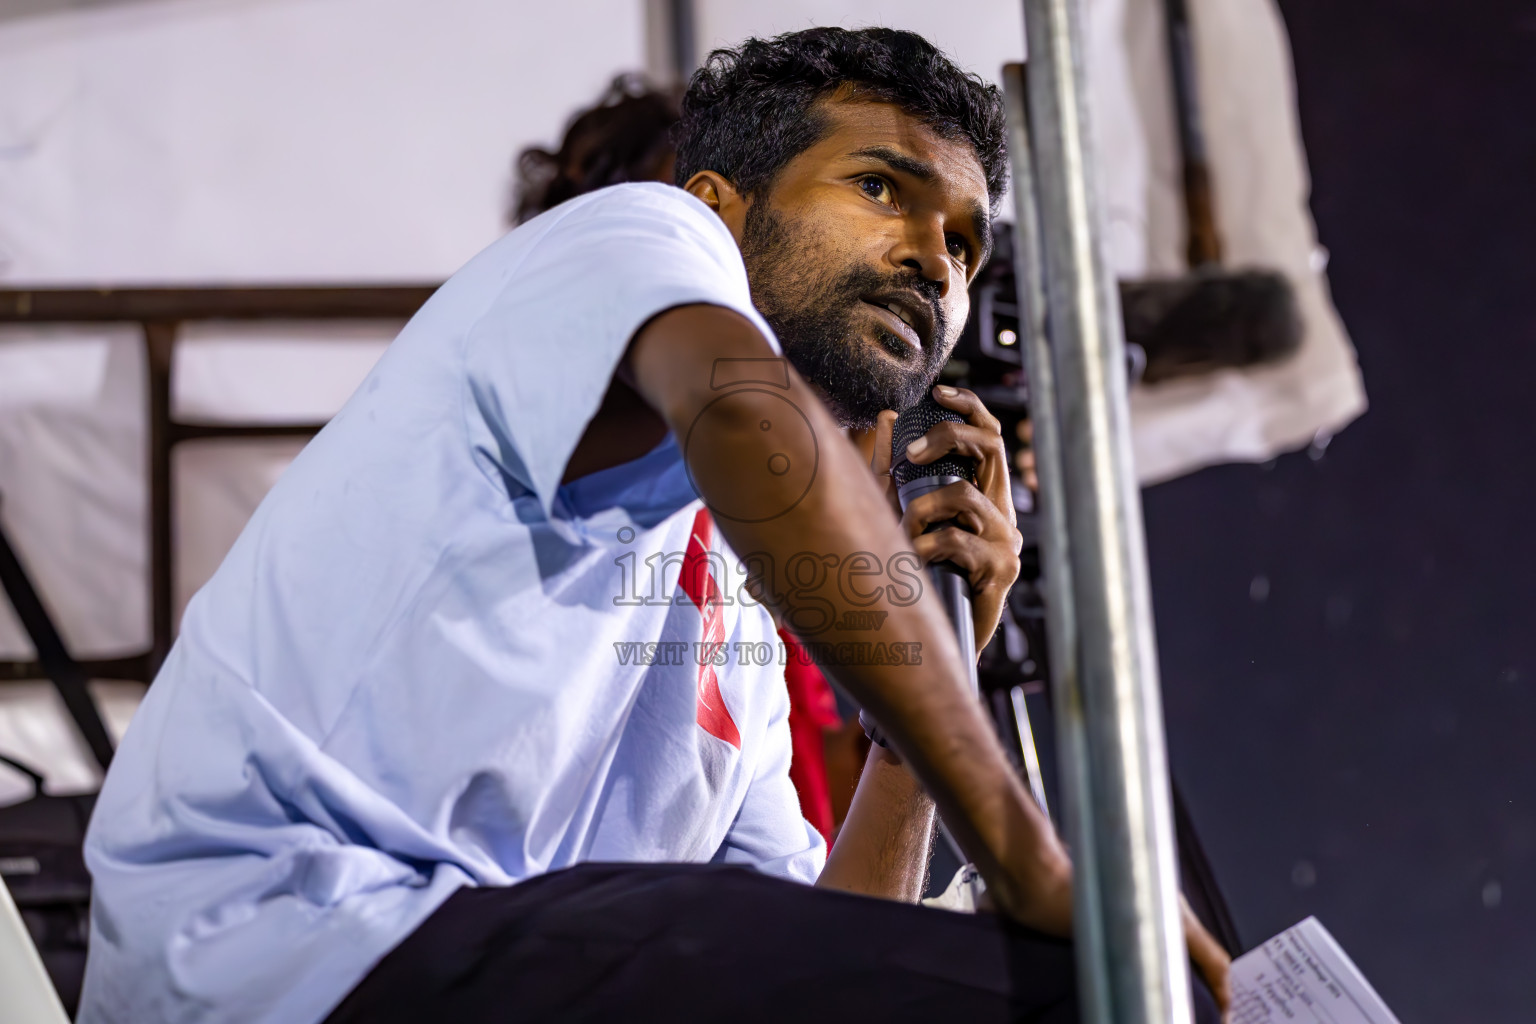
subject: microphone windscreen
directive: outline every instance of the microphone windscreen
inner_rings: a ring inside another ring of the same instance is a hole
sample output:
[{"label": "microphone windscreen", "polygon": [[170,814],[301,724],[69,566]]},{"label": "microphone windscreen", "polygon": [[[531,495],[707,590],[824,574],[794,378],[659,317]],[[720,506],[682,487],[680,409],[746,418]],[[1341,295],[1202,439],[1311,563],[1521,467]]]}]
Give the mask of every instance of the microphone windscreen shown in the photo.
[{"label": "microphone windscreen", "polygon": [[1216,271],[1201,272],[1184,277],[1121,283],[1120,291],[1127,343],[1139,344],[1148,356],[1144,379],[1150,382],[1225,368],[1237,368],[1274,363],[1294,353],[1302,343],[1303,327],[1294,290],[1284,275],[1267,271]]},{"label": "microphone windscreen", "polygon": [[963,423],[964,419],[960,414],[941,405],[928,393],[918,402],[900,414],[894,424],[892,438],[892,475],[898,487],[919,478],[952,476],[974,481],[976,470],[976,459],[950,452],[936,461],[919,465],[908,461],[905,450],[914,441],[926,435],[931,428],[943,421]]}]

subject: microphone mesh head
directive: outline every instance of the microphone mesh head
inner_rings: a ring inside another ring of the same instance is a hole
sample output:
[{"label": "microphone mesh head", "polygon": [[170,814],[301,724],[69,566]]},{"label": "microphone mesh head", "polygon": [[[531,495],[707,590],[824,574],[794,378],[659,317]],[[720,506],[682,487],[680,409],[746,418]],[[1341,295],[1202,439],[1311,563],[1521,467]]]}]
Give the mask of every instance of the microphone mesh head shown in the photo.
[{"label": "microphone mesh head", "polygon": [[976,460],[967,456],[950,453],[935,461],[919,465],[908,461],[905,450],[910,443],[926,435],[933,426],[944,421],[963,423],[965,419],[958,413],[942,406],[928,393],[918,402],[899,415],[893,428],[892,441],[892,474],[898,487],[919,478],[952,476],[975,481]]}]

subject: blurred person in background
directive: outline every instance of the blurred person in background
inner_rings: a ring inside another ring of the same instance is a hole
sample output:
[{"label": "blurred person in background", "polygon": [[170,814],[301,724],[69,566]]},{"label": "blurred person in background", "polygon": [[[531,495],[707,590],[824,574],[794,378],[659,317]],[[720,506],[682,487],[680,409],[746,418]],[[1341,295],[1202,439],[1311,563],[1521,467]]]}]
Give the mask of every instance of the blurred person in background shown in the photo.
[{"label": "blurred person in background", "polygon": [[521,152],[515,164],[515,181],[509,220],[514,227],[572,198],[611,185],[630,182],[673,182],[676,153],[670,134],[680,117],[680,91],[650,87],[638,74],[628,73],[615,77],[596,104],[574,115],[556,151],[533,146]]}]

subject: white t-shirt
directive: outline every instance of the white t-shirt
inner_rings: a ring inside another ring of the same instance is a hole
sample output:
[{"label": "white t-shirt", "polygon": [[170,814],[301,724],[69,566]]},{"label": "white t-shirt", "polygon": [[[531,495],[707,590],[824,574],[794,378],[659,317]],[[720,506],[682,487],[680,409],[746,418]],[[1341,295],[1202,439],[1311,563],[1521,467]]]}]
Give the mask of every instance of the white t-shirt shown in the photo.
[{"label": "white t-shirt", "polygon": [[[738,311],[777,344],[751,303],[743,262],[725,226],[704,204],[675,187],[623,185],[568,202],[507,235],[463,268],[421,309],[335,420],[305,449],[260,507],[216,575],[189,605],[178,641],[129,730],[100,796],[85,850],[95,881],[90,955],[80,1021],[317,1021],[459,886],[503,885],[585,861],[733,861],[808,883],[821,871],[825,844],[801,815],[789,778],[788,704],[778,659],[728,656],[714,671],[739,747],[699,726],[700,668],[689,649],[703,638],[703,616],[675,583],[699,506],[673,437],[642,458],[562,486],[558,481],[632,335],[655,314],[680,304],[711,303]],[[763,650],[777,641],[770,616],[722,579],[727,650]],[[671,575],[639,586],[651,563]]]}]

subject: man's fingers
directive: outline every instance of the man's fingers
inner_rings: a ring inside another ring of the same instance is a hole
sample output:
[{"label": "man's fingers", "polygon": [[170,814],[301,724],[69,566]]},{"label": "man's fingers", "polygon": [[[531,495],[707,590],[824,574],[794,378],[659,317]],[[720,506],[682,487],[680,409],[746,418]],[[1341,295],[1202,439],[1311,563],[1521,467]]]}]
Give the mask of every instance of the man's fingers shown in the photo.
[{"label": "man's fingers", "polygon": [[1001,435],[967,423],[943,421],[933,427],[921,438],[911,443],[906,450],[907,458],[915,464],[928,464],[952,452],[979,460],[994,456],[1001,448]]},{"label": "man's fingers", "polygon": [[961,414],[967,421],[963,424],[945,422],[938,424],[905,451],[906,457],[916,464],[929,464],[951,452],[977,459],[977,484],[987,496],[1010,517],[1013,511],[1006,447],[1002,438],[1001,425],[975,394],[965,389],[940,386],[933,390],[934,397],[940,404]]},{"label": "man's fingers", "polygon": [[1212,992],[1224,1016],[1231,1004],[1230,977],[1231,958],[1228,953],[1204,927],[1181,895],[1181,908],[1186,938],[1191,958]]},{"label": "man's fingers", "polygon": [[[941,405],[961,415],[965,422],[940,422],[900,454],[918,465],[930,464],[952,452],[976,460],[976,483],[962,482],[939,489],[909,503],[902,521],[923,564],[950,561],[964,571],[971,585],[977,651],[984,648],[996,631],[1007,590],[1018,576],[1023,539],[1017,529],[1007,452],[998,422],[974,393],[960,388],[937,387],[932,396]],[[925,533],[931,524],[950,522],[959,524]]]},{"label": "man's fingers", "polygon": [[974,393],[966,389],[940,385],[933,389],[933,396],[940,405],[960,413],[968,422],[1000,435],[1001,425]]},{"label": "man's fingers", "polygon": [[977,463],[977,484],[992,502],[1009,513],[1013,512],[1005,446],[1001,434],[970,424],[944,422],[934,426],[927,434],[910,445],[906,451],[907,458],[915,464],[928,464],[952,453],[974,458]]},{"label": "man's fingers", "polygon": [[951,562],[963,569],[974,585],[976,576],[987,568],[985,543],[974,535],[964,531],[950,529],[921,535],[913,540],[913,548],[924,566],[939,562]]},{"label": "man's fingers", "polygon": [[922,495],[910,501],[901,521],[910,538],[915,538],[923,534],[931,524],[956,520],[967,530],[989,541],[1006,540],[1015,554],[1022,548],[1022,538],[1015,524],[980,490],[968,482],[961,481]]},{"label": "man's fingers", "polygon": [[1017,555],[975,535],[959,529],[949,528],[922,534],[913,540],[913,549],[924,566],[939,562],[951,562],[964,570],[974,591],[982,591],[992,580],[1004,580],[1011,584],[1019,572],[1019,559]]}]

